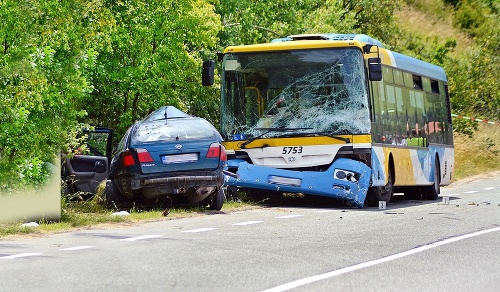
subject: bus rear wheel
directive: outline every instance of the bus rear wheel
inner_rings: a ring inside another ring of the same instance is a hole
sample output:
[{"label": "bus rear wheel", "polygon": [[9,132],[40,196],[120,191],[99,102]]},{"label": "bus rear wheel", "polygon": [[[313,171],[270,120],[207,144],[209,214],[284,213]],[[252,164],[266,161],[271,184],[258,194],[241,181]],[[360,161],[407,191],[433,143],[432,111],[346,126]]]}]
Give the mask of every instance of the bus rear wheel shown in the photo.
[{"label": "bus rear wheel", "polygon": [[435,158],[434,171],[433,182],[434,182],[431,186],[423,187],[423,191],[422,195],[423,199],[430,200],[437,200],[438,197],[440,193],[440,167],[438,157]]},{"label": "bus rear wheel", "polygon": [[366,204],[371,207],[375,207],[379,205],[379,201],[384,201],[388,204],[390,200],[394,193],[393,184],[393,177],[391,169],[388,173],[388,181],[386,185],[381,187],[370,187],[367,194],[365,201],[365,205]]}]

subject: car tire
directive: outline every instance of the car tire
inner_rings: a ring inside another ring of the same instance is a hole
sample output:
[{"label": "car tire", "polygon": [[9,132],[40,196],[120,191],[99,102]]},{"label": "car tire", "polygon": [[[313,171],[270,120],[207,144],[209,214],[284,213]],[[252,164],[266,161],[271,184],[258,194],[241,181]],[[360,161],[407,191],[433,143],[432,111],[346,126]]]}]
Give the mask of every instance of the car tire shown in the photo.
[{"label": "car tire", "polygon": [[117,208],[119,204],[123,202],[123,198],[120,193],[115,184],[112,180],[106,180],[106,185],[104,197],[104,201],[107,207]]},{"label": "car tire", "polygon": [[213,210],[220,211],[225,201],[225,196],[223,188],[219,188],[217,192],[214,194],[210,203],[210,209]]}]

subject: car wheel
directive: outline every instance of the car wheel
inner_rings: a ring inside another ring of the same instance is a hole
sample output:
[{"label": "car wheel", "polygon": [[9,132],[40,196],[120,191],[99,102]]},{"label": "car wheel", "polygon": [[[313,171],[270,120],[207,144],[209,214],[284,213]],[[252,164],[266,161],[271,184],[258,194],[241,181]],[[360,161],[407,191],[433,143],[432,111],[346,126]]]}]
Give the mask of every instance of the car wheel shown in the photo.
[{"label": "car wheel", "polygon": [[117,208],[118,205],[124,201],[124,200],[120,193],[115,184],[112,180],[107,180],[106,183],[106,187],[104,197],[104,201],[107,207]]},{"label": "car wheel", "polygon": [[210,203],[210,209],[213,210],[219,211],[221,210],[225,200],[225,196],[224,191],[222,188],[218,188],[220,189],[214,194]]}]

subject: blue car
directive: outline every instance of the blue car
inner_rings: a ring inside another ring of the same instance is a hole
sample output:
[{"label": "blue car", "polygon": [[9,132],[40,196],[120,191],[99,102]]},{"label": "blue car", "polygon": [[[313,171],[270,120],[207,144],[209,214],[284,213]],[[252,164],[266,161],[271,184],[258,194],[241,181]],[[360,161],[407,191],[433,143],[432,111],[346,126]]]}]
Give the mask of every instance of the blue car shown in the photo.
[{"label": "blue car", "polygon": [[[116,206],[125,202],[160,202],[170,205],[205,205],[214,210],[220,210],[224,204],[225,198],[222,186],[224,182],[223,170],[226,166],[227,160],[227,154],[221,143],[222,137],[214,126],[203,118],[192,116],[172,106],[164,106],[153,112],[144,119],[133,124],[127,131],[114,151],[114,155],[107,168],[107,161],[106,157],[86,156],[77,156],[72,159],[79,159],[81,165],[84,160],[88,166],[87,177],[92,166],[99,164],[99,170],[109,169],[106,173],[99,173],[98,178],[107,177],[106,183],[105,200],[109,206]],[[83,172],[75,175],[76,179],[85,177]],[[89,192],[96,191],[90,186]],[[81,186],[85,181],[80,181]]]}]

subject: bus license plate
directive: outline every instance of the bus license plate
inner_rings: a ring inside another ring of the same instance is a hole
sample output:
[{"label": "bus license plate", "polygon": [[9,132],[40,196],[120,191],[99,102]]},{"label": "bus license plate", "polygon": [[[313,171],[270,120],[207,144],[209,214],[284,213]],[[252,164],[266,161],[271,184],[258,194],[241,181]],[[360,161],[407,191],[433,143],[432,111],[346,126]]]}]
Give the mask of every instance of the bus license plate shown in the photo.
[{"label": "bus license plate", "polygon": [[284,177],[271,175],[271,176],[268,177],[268,182],[273,184],[288,185],[293,186],[297,186],[297,187],[301,185],[301,179]]}]

